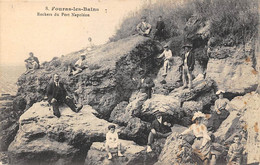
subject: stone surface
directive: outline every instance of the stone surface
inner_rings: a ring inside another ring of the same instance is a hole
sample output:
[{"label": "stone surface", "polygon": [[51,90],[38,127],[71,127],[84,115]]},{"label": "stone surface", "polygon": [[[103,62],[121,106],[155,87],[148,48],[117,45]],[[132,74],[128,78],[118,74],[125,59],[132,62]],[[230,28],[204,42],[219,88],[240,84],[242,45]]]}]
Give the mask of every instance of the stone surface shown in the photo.
[{"label": "stone surface", "polygon": [[74,160],[80,161],[86,154],[88,149],[92,142],[105,140],[105,135],[107,131],[107,127],[110,123],[102,119],[98,119],[93,113],[96,111],[89,106],[84,106],[82,110],[78,113],[73,112],[67,107],[60,107],[61,115],[60,119],[53,115],[46,102],[40,102],[35,104],[22,115],[19,120],[19,130],[14,140],[9,146],[8,150],[11,154],[11,163],[15,163],[19,162],[22,164],[36,163],[38,161],[43,161],[44,164],[48,162],[51,164],[61,161],[65,164],[70,164]]},{"label": "stone surface", "polygon": [[145,149],[145,147],[136,145],[135,143],[131,141],[123,140],[119,139],[120,144],[121,142],[122,150],[122,155],[123,153],[124,157],[118,157],[117,154],[117,150],[113,153],[113,157],[112,160],[108,160],[107,157],[108,157],[106,152],[105,149],[105,142],[96,142],[92,144],[85,160],[85,165],[120,165],[133,164],[136,160],[137,162],[138,157]]},{"label": "stone surface", "polygon": [[180,133],[184,131],[187,127],[180,126],[178,125],[174,125],[176,126],[172,127],[173,132],[172,135],[169,136],[166,141],[164,147],[161,152],[157,162],[156,165],[160,165],[177,164],[194,164],[191,157],[192,157],[192,151],[191,146],[186,140],[178,139],[177,136]]},{"label": "stone surface", "polygon": [[252,47],[245,50],[245,53],[243,50],[243,45],[238,47],[221,47],[215,48],[211,51],[211,55],[207,67],[207,77],[209,77],[215,81],[218,88],[234,94],[240,94],[238,95],[244,94],[248,92],[254,91],[257,87],[258,81],[257,77],[257,73],[254,68],[254,59],[253,54]]},{"label": "stone surface", "polygon": [[192,117],[194,113],[194,112],[198,111],[202,111],[203,110],[203,106],[202,102],[190,101],[186,101],[188,102],[184,102],[182,108],[186,114]]}]

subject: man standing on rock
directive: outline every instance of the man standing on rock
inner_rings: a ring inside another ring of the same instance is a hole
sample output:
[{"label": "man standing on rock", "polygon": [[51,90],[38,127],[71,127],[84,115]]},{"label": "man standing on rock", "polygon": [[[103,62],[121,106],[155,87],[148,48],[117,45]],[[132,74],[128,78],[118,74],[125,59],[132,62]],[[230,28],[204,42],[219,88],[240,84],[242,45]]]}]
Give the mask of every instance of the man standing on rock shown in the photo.
[{"label": "man standing on rock", "polygon": [[146,17],[143,16],[141,19],[143,21],[137,25],[136,29],[138,33],[139,34],[144,36],[148,36],[150,34],[152,27],[149,23],[146,22]]},{"label": "man standing on rock", "polygon": [[52,105],[53,109],[53,114],[59,118],[61,115],[59,110],[59,106],[64,103],[73,111],[77,113],[78,112],[82,109],[83,106],[81,104],[81,106],[77,108],[75,104],[74,104],[72,100],[67,94],[67,92],[64,87],[63,82],[62,84],[59,80],[59,76],[58,74],[54,74],[53,79],[53,81],[49,84],[47,88],[47,92],[48,102]]},{"label": "man standing on rock", "polygon": [[182,65],[181,65],[183,73],[182,72],[183,85],[183,89],[186,88],[187,88],[187,76],[188,78],[189,86],[189,90],[191,90],[192,86],[192,72],[194,68],[195,62],[195,58],[193,53],[191,53],[192,47],[192,45],[189,45],[187,44],[183,46],[184,50],[184,53],[182,57]]},{"label": "man standing on rock", "polygon": [[159,16],[158,19],[156,26],[155,34],[154,35],[154,39],[158,39],[160,41],[165,39],[165,24],[163,20],[162,21],[162,16]]},{"label": "man standing on rock", "polygon": [[170,68],[170,60],[174,59],[172,57],[172,52],[169,48],[168,44],[167,43],[164,47],[165,50],[164,51],[158,58],[160,58],[164,57],[164,64],[163,68],[164,66],[164,71],[163,76],[167,76],[167,73]]},{"label": "man standing on rock", "polygon": [[163,121],[163,118],[161,113],[157,113],[156,115],[156,119],[152,122],[151,127],[151,132],[149,133],[147,147],[147,152],[151,152],[152,150],[151,145],[153,142],[155,138],[165,138],[172,134],[171,129],[171,127],[170,129],[171,124]]},{"label": "man standing on rock", "polygon": [[145,72],[142,68],[139,72],[140,75],[141,73],[141,78],[139,82],[138,83],[137,87],[141,93],[145,93],[147,94],[147,98],[150,99],[152,95],[152,87],[156,86],[155,85],[152,79],[150,78],[152,77],[147,76],[147,72],[146,74]]}]

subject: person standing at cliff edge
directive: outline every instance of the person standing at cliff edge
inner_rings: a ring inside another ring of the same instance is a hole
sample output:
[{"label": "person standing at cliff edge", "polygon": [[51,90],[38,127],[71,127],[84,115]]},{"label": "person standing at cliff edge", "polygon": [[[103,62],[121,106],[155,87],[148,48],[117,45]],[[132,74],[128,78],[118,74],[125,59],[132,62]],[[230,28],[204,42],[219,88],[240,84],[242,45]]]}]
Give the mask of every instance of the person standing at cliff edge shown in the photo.
[{"label": "person standing at cliff edge", "polygon": [[59,110],[59,106],[64,103],[73,111],[77,113],[78,112],[82,109],[83,106],[78,107],[73,103],[72,99],[68,96],[67,92],[64,87],[63,82],[62,84],[59,80],[59,76],[58,74],[54,74],[53,76],[53,80],[47,87],[47,93],[48,101],[52,107],[53,109],[53,114],[59,118],[61,115]]},{"label": "person standing at cliff edge", "polygon": [[139,92],[144,93],[148,94],[147,95],[147,97],[149,100],[152,96],[152,89],[155,85],[153,81],[150,76],[148,76],[146,72],[142,69],[139,72],[139,73],[141,76],[141,78],[138,83],[137,87],[139,90]]},{"label": "person standing at cliff edge", "polygon": [[[192,45],[187,45],[189,44],[185,45],[181,48],[184,48],[184,54],[182,56],[182,65],[179,67],[182,67],[182,71],[183,89],[186,88],[187,88],[187,80],[189,83],[189,90],[193,89],[192,88],[192,72],[194,68],[195,63],[195,59],[194,55],[191,51],[192,49]],[[188,80],[187,78],[188,76]]]}]

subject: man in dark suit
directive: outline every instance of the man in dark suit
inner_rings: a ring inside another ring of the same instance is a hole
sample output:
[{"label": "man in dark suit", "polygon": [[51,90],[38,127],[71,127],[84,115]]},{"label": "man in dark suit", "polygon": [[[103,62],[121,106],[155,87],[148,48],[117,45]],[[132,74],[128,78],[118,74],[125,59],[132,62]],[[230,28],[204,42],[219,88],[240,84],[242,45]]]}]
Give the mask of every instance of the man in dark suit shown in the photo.
[{"label": "man in dark suit", "polygon": [[59,106],[63,103],[64,103],[73,111],[77,113],[78,112],[82,109],[82,106],[81,106],[77,108],[75,104],[73,103],[72,99],[68,96],[67,92],[64,87],[64,86],[59,80],[59,76],[58,74],[54,74],[53,79],[53,81],[49,84],[47,88],[47,92],[48,102],[52,105],[53,109],[53,114],[59,118],[61,115],[59,110]]},{"label": "man in dark suit", "polygon": [[162,16],[159,16],[158,19],[156,26],[155,34],[154,35],[154,39],[158,39],[160,41],[165,39],[165,24],[163,20],[162,21]]},{"label": "man in dark suit", "polygon": [[192,45],[188,45],[188,44],[183,46],[184,50],[184,52],[182,56],[182,65],[181,65],[183,73],[182,74],[183,84],[183,88],[187,88],[187,76],[188,78],[189,86],[189,90],[191,90],[192,86],[192,72],[194,68],[195,63],[195,59],[194,55],[191,51],[192,49]]},{"label": "man in dark suit", "polygon": [[147,75],[148,74],[144,71],[146,70],[141,69],[139,72],[140,75],[141,73],[141,78],[138,83],[137,87],[141,93],[145,93],[147,94],[147,98],[150,99],[152,96],[152,89],[155,85],[151,77]]}]

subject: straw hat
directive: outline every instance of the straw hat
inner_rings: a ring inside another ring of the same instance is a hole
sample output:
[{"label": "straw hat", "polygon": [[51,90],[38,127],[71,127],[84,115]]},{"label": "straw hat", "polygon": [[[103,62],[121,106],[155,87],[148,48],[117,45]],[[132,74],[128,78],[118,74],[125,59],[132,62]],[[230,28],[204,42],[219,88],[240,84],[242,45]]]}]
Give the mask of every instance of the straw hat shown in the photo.
[{"label": "straw hat", "polygon": [[216,95],[220,95],[218,94],[223,93],[224,95],[225,91],[223,90],[218,90],[216,93]]},{"label": "straw hat", "polygon": [[192,118],[192,122],[193,121],[197,118],[201,118],[199,117],[204,118],[206,117],[206,115],[199,111],[200,112],[195,112]]}]

